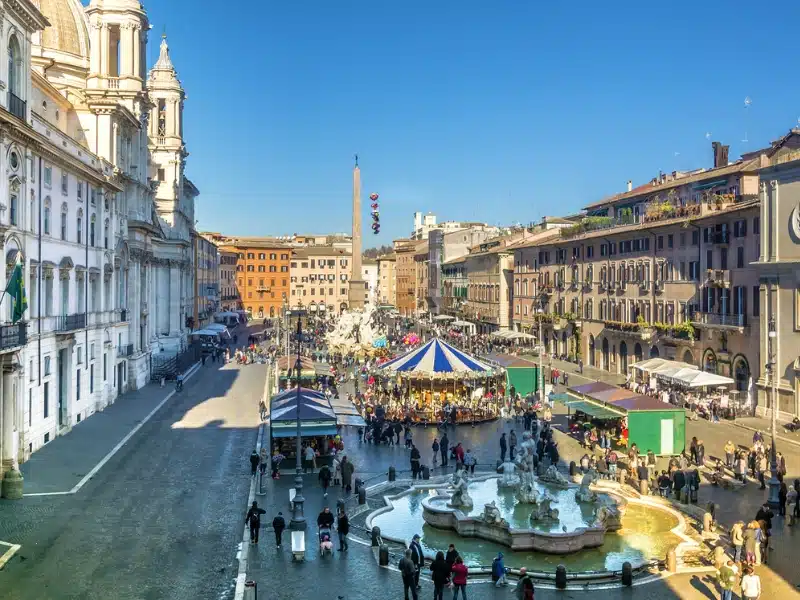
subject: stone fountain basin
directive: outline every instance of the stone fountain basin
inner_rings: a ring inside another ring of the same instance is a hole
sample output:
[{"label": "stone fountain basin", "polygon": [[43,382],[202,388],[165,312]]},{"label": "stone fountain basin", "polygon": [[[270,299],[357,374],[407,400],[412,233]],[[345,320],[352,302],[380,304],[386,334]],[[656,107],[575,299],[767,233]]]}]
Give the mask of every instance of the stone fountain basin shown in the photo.
[{"label": "stone fountain basin", "polygon": [[[449,494],[437,485],[437,495],[422,500],[422,515],[425,522],[432,527],[452,530],[462,537],[473,537],[497,543],[518,551],[536,551],[549,554],[569,554],[589,548],[596,548],[603,545],[605,533],[616,529],[589,525],[575,528],[571,531],[544,531],[540,529],[514,527],[505,522],[501,524],[486,523],[480,516],[471,516],[456,508],[448,506]],[[625,500],[606,493],[616,503],[620,510],[624,510]],[[472,481],[498,479],[495,475],[473,479]],[[568,489],[577,490],[580,486],[570,485]]]}]

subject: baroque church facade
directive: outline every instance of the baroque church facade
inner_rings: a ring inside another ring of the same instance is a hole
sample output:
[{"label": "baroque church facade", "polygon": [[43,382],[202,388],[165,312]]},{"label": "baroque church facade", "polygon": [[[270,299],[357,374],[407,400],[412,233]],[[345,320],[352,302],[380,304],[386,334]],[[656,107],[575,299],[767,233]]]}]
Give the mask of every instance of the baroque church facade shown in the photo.
[{"label": "baroque church facade", "polygon": [[186,344],[187,322],[194,305],[193,261],[194,203],[199,191],[185,175],[187,153],[183,138],[184,91],[171,60],[166,39],[162,39],[158,60],[149,71],[145,62],[150,22],[139,0],[91,0],[85,8],[79,0],[4,0],[0,6],[0,42],[6,61],[0,61],[0,227],[6,258],[0,262],[0,278],[7,282],[17,262],[23,264],[28,307],[22,322],[11,324],[12,300],[5,295],[0,303],[0,473],[26,460],[32,452],[114,401],[118,395],[149,382],[151,355],[177,353]]}]

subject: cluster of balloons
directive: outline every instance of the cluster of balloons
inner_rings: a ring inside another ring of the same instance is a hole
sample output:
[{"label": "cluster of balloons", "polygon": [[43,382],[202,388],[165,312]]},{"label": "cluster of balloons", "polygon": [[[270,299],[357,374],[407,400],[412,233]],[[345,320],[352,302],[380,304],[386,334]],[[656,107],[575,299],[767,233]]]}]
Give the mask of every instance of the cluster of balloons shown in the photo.
[{"label": "cluster of balloons", "polygon": [[379,200],[379,195],[373,192],[369,197],[371,204],[371,213],[373,221],[372,226],[373,233],[376,235],[380,232],[379,207],[378,198]]},{"label": "cluster of balloons", "polygon": [[406,345],[414,345],[418,343],[419,343],[420,339],[418,335],[414,333],[408,333],[403,339],[403,343]]}]

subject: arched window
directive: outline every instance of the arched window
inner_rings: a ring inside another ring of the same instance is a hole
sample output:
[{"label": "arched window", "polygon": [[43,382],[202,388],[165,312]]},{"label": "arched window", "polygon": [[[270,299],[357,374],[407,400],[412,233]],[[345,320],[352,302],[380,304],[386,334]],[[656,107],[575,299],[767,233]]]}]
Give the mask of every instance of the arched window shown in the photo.
[{"label": "arched window", "polygon": [[109,248],[109,234],[110,226],[109,219],[106,219],[104,225],[104,248],[107,249]]},{"label": "arched window", "polygon": [[50,223],[51,205],[51,201],[49,196],[44,200],[43,219],[43,233],[46,235],[50,235]]},{"label": "arched window", "polygon": [[67,204],[63,202],[61,210],[60,234],[61,240],[66,241],[67,237],[67,228],[68,208]]},{"label": "arched window", "polygon": [[83,244],[82,238],[83,222],[83,212],[80,208],[77,213],[76,220],[76,239],[78,244]]},{"label": "arched window", "polygon": [[528,296],[528,281],[527,279],[523,281],[523,296]]},{"label": "arched window", "polygon": [[9,219],[10,225],[14,226],[18,226],[19,214],[19,210],[18,191],[12,186],[9,199],[10,209]]},{"label": "arched window", "polygon": [[12,35],[9,40],[8,47],[8,90],[20,100],[21,92],[21,50],[16,36]]},{"label": "arched window", "polygon": [[89,245],[93,247],[95,246],[95,237],[96,219],[96,215],[93,214],[90,219],[89,241]]}]

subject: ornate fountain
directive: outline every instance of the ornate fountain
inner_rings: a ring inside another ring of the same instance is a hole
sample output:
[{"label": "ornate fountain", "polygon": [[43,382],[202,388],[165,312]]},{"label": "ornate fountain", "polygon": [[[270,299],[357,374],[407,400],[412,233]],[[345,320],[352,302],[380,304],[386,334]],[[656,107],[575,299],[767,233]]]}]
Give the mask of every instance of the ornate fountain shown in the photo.
[{"label": "ornate fountain", "polygon": [[[455,473],[450,484],[422,501],[423,519],[427,524],[437,528],[454,530],[461,536],[479,538],[503,544],[515,550],[532,550],[553,554],[564,554],[601,546],[606,532],[620,530],[623,501],[607,494],[598,494],[589,487],[598,479],[595,472],[586,473],[579,487],[570,483],[554,466],[550,466],[542,477],[535,477],[537,463],[534,443],[529,433],[525,433],[515,461],[504,463],[500,477],[494,475],[482,476],[473,479],[473,483],[496,480],[498,499],[505,498],[507,502],[503,505],[506,515],[523,505],[527,514],[527,525],[520,523],[517,516],[516,526],[512,525],[494,500],[484,504],[483,513],[473,514],[474,502],[469,492],[470,481],[465,471],[459,470]],[[591,515],[577,526],[570,530],[562,523],[559,506],[571,512]],[[548,493],[546,486],[554,487],[557,498]]]}]

